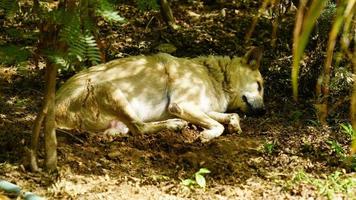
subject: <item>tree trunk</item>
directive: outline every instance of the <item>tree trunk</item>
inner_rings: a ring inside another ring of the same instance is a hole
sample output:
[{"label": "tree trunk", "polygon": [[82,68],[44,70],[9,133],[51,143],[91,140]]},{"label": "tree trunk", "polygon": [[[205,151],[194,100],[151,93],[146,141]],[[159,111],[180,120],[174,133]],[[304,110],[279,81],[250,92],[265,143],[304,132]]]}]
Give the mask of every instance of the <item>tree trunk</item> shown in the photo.
[{"label": "tree trunk", "polygon": [[57,143],[55,127],[55,89],[56,83],[57,69],[56,65],[52,63],[47,63],[47,64],[46,68],[48,72],[47,89],[46,98],[47,96],[47,103],[46,101],[48,111],[45,120],[44,132],[45,136],[45,165],[47,170],[52,171],[56,170],[57,164]]},{"label": "tree trunk", "polygon": [[[44,119],[47,114],[48,109],[48,105],[47,94],[44,99],[44,102],[34,122],[33,130],[32,131],[31,146],[29,152],[30,159],[29,157],[30,162],[30,166],[32,171],[39,171],[39,170],[37,162],[37,155],[39,139],[40,132],[42,125],[42,123]],[[48,71],[46,68],[45,80],[46,84],[48,81],[49,75],[48,76]],[[48,84],[47,84],[45,86],[45,94],[49,93],[48,92]]]},{"label": "tree trunk", "polygon": [[55,90],[57,70],[56,66],[48,62],[46,69],[45,79],[46,83],[45,88],[45,95],[43,105],[36,118],[34,123],[31,141],[31,148],[29,152],[30,160],[30,166],[32,171],[39,171],[37,160],[37,155],[39,139],[40,132],[42,125],[44,118],[45,120],[45,149],[46,157],[45,159],[46,167],[50,172],[56,169],[57,160],[56,157],[57,154],[56,149],[57,144],[55,130],[55,117],[54,113],[55,101]]},{"label": "tree trunk", "polygon": [[[57,67],[47,59],[46,60],[45,85],[44,99],[42,107],[37,116],[34,123],[31,141],[31,147],[29,153],[30,167],[32,171],[39,171],[38,164],[37,153],[40,133],[43,121],[45,120],[45,125],[44,129],[45,133],[45,163],[47,170],[52,171],[56,169],[57,161],[56,154],[57,156],[56,148],[57,144],[55,130],[55,115],[54,111],[55,101],[55,89],[56,83]],[[41,55],[42,53],[42,49],[55,48],[58,46],[57,37],[57,30],[55,25],[51,22],[43,21],[39,27],[40,31],[40,37],[38,45],[38,54]]]},{"label": "tree trunk", "polygon": [[[35,123],[33,129],[31,141],[31,147],[29,151],[30,162],[30,166],[32,171],[38,171],[37,156],[39,137],[42,123],[45,119],[44,129],[45,147],[45,166],[48,171],[52,171],[56,170],[57,164],[57,143],[55,127],[55,94],[56,86],[57,66],[48,59],[44,59],[46,60],[45,89],[45,95],[42,107],[36,118]],[[64,43],[58,40],[58,28],[54,21],[47,21],[43,20],[39,28],[40,30],[40,37],[39,42],[37,47],[39,55],[43,56],[43,52],[40,52],[44,49],[56,49],[60,51],[64,51],[65,47]],[[65,1],[61,0],[58,5],[58,9],[63,9],[67,8],[67,11],[73,11],[76,7],[76,0],[67,0]]]}]

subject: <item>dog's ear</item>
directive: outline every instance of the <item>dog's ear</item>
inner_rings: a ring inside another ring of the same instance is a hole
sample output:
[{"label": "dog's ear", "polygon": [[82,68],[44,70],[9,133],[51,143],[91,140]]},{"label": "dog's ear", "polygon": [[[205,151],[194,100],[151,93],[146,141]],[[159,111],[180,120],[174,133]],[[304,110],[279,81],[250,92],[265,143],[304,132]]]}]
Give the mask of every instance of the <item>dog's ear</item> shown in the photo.
[{"label": "dog's ear", "polygon": [[246,64],[252,68],[252,69],[257,70],[259,68],[261,59],[262,58],[263,50],[261,48],[255,47],[251,47],[245,55],[244,57]]}]

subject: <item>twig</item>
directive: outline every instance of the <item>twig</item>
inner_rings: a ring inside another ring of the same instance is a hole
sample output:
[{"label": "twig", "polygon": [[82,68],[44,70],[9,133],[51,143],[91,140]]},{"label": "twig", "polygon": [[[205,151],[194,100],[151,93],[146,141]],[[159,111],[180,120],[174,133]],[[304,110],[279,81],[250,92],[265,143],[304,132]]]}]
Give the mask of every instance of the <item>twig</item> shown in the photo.
[{"label": "twig", "polygon": [[69,132],[61,129],[57,129],[58,132],[63,133],[71,137],[77,141],[78,142],[82,144],[84,144],[84,141],[79,138],[76,136],[75,136]]},{"label": "twig", "polygon": [[288,60],[286,59],[291,59],[293,57],[291,56],[287,56],[277,59],[279,61]]},{"label": "twig", "polygon": [[155,17],[154,16],[152,17],[151,18],[147,24],[145,28],[145,32],[147,32],[148,28],[152,21]]}]

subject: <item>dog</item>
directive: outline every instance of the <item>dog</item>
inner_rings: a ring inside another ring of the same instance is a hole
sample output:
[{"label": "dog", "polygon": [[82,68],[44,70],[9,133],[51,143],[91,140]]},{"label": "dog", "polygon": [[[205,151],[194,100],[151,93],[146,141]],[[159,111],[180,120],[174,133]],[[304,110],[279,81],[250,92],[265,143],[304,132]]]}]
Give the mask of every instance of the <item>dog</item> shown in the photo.
[{"label": "dog", "polygon": [[256,114],[263,114],[265,110],[263,98],[263,79],[259,69],[262,52],[259,48],[253,47],[243,57],[213,56],[203,56],[195,58],[179,58],[163,53],[147,56],[134,56],[115,60],[86,69],[75,75],[63,84],[56,94],[56,124],[57,128],[91,132],[101,132],[127,134],[130,130],[131,134],[152,134],[164,129],[177,130],[184,128],[189,122],[204,128],[199,137],[203,143],[221,135],[224,131],[224,124],[227,124],[228,132],[241,132],[239,115],[235,111],[240,110],[244,112]]}]

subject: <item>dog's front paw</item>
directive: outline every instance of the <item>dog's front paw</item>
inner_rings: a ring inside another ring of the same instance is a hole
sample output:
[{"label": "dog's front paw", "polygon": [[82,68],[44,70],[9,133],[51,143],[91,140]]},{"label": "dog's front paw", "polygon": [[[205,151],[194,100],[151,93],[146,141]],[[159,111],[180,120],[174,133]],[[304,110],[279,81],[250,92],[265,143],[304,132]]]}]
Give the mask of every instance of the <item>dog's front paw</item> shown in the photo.
[{"label": "dog's front paw", "polygon": [[230,117],[228,125],[228,132],[231,133],[241,133],[242,131],[240,125],[240,119],[238,115],[239,114],[231,114]]},{"label": "dog's front paw", "polygon": [[200,133],[199,137],[202,143],[209,142],[210,140],[219,136],[223,133],[224,129],[224,126],[222,125],[220,125],[210,129],[206,129]]},{"label": "dog's front paw", "polygon": [[167,120],[167,128],[170,130],[176,131],[180,131],[181,130],[187,126],[188,126],[188,122],[184,120],[178,119],[169,119],[171,120]]},{"label": "dog's front paw", "polygon": [[238,134],[242,133],[242,131],[239,123],[235,124],[230,123],[229,125],[228,123],[228,132],[231,133],[240,133]]}]

